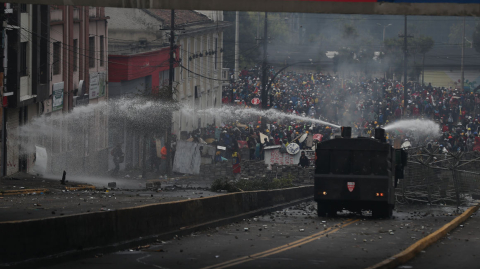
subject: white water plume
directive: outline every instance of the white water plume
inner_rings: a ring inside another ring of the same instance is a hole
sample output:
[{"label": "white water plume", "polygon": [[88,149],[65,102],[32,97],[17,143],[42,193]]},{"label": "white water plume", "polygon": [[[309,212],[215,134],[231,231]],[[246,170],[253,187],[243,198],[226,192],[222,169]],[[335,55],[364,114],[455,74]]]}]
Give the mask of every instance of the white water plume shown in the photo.
[{"label": "white water plume", "polygon": [[190,108],[183,108],[182,111],[184,114],[188,114],[195,115],[195,113],[206,113],[212,116],[220,116],[225,119],[233,120],[238,120],[244,118],[251,118],[252,116],[256,116],[265,117],[271,120],[284,120],[286,119],[296,121],[304,121],[311,122],[316,124],[325,125],[337,128],[340,128],[341,126],[334,124],[322,120],[306,117],[301,116],[294,114],[290,114],[286,113],[273,109],[266,110],[262,110],[250,108],[241,108],[230,106],[226,107],[218,108],[211,108],[203,110],[199,110],[195,111]]},{"label": "white water plume", "polygon": [[417,135],[422,135],[429,136],[433,137],[441,135],[440,126],[435,122],[430,120],[418,119],[412,120],[403,120],[392,123],[386,126],[385,129],[387,131],[396,130],[409,131],[413,131]]}]

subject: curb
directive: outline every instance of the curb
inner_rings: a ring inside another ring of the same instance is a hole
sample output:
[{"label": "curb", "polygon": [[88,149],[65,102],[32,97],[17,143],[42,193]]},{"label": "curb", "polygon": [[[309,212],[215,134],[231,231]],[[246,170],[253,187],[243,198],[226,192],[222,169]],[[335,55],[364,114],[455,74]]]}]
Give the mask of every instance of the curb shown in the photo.
[{"label": "curb", "polygon": [[65,187],[66,190],[72,191],[85,190],[89,189],[94,190],[96,189],[96,187],[92,185],[78,185],[80,186],[70,187]]},{"label": "curb", "polygon": [[86,248],[84,249],[72,251],[68,251],[43,257],[28,259],[19,262],[1,263],[0,267],[23,268],[29,268],[53,265],[65,262],[84,258],[88,258],[101,253],[101,255],[136,247],[142,245],[149,244],[158,240],[171,240],[176,236],[185,236],[200,231],[207,230],[211,228],[225,225],[245,219],[279,210],[288,207],[313,200],[313,196],[308,197],[295,200],[285,203],[279,204],[272,206],[217,220],[179,228],[165,233],[148,236],[104,246]]},{"label": "curb", "polygon": [[28,194],[37,193],[41,193],[41,192],[45,193],[50,191],[47,189],[43,189],[43,188],[41,189],[28,189],[16,190],[6,191],[0,192],[0,195],[6,196],[13,195]]},{"label": "curb", "polygon": [[480,203],[476,205],[471,207],[459,216],[454,219],[433,233],[417,241],[409,247],[403,251],[373,266],[366,268],[367,269],[392,269],[404,264],[413,258],[424,249],[436,242],[443,237],[449,232],[458,226],[465,221],[474,213],[480,208]]}]

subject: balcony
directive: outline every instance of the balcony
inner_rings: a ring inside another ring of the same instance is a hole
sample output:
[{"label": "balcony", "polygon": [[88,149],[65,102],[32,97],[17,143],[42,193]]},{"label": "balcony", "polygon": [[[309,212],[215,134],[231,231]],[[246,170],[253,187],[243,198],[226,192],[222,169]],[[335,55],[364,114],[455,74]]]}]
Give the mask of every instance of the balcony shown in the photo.
[{"label": "balcony", "polygon": [[222,76],[221,78],[223,82],[223,85],[229,85],[229,68],[222,68]]},{"label": "balcony", "polygon": [[89,16],[90,18],[94,18],[97,17],[97,8],[95,7],[89,7]]},{"label": "balcony", "polygon": [[50,21],[53,22],[62,21],[63,19],[63,10],[59,9],[50,9]]},{"label": "balcony", "polygon": [[73,19],[76,20],[80,20],[80,12],[79,8],[74,7],[73,12]]}]

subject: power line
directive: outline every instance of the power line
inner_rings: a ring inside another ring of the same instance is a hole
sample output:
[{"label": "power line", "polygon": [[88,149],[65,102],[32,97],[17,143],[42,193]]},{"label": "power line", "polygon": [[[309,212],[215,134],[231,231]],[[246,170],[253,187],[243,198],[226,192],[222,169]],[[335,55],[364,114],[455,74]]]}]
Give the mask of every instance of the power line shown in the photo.
[{"label": "power line", "polygon": [[[66,47],[68,46],[64,46],[66,50],[80,55],[88,58],[91,59],[100,61],[101,59],[84,54],[82,54],[79,52],[74,51],[67,48]],[[109,63],[127,66],[136,67],[145,68],[145,66],[140,66],[136,65],[126,64],[118,62],[115,62],[103,59],[104,62]],[[19,27],[19,28],[24,30],[29,33],[33,35],[35,35],[46,40],[46,42],[48,42],[52,44],[55,43],[48,40],[48,38],[42,36],[32,32],[27,29],[20,26]],[[49,38],[56,41],[56,42],[63,43],[52,38]],[[108,56],[106,53],[104,54]],[[150,67],[154,67],[156,66],[152,66]],[[30,38],[29,41],[31,41]],[[107,52],[109,51],[104,51]],[[160,67],[162,66],[157,66]]]},{"label": "power line", "polygon": [[[152,68],[152,71],[140,71],[136,73],[129,73],[129,75],[134,76],[138,75],[139,74],[143,74],[148,75],[154,72],[155,70],[155,68],[161,67],[165,67],[163,64],[169,60],[167,60],[162,62],[161,61],[160,65],[154,66],[145,66],[142,68],[148,68],[148,69]],[[68,67],[72,68],[72,70],[76,67],[79,67],[75,65],[68,60],[64,59],[67,57],[61,57],[61,60],[57,60],[57,61],[50,64],[51,65],[50,68],[53,68],[53,64],[59,61],[68,65]],[[25,36],[20,30],[20,35],[21,35],[27,39],[27,40],[32,41],[29,36]],[[47,50],[47,54],[49,54],[49,56],[53,56],[51,52]],[[40,49],[38,46],[37,48],[38,52]],[[51,76],[52,75],[57,75],[52,72]],[[62,71],[65,72],[69,72],[66,70]],[[128,68],[128,66],[126,70],[130,70]],[[100,60],[98,59],[94,58],[96,59],[94,60]],[[76,72],[75,71],[71,71],[74,72]],[[109,61],[104,61],[107,62]]]}]

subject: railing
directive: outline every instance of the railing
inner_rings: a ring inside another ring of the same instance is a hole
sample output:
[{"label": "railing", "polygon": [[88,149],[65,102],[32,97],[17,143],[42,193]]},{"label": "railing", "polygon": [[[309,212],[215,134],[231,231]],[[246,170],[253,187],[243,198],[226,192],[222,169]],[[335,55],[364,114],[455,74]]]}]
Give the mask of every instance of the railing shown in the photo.
[{"label": "railing", "polygon": [[418,148],[409,150],[408,164],[405,170],[405,174],[404,179],[401,179],[396,191],[397,202],[401,203],[422,202],[432,204],[455,204],[458,206],[465,204],[480,195],[480,152],[441,153],[437,146],[431,148]]}]

